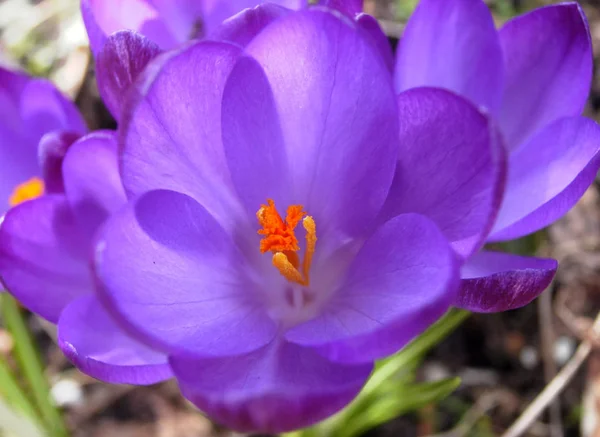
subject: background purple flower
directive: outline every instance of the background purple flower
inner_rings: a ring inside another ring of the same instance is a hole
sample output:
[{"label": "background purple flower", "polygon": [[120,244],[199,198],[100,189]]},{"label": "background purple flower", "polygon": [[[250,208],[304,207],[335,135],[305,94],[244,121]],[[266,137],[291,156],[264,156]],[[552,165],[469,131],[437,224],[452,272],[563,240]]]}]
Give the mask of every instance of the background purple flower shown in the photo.
[{"label": "background purple flower", "polygon": [[17,205],[6,213],[0,228],[0,276],[11,293],[27,308],[58,326],[59,344],[64,353],[85,373],[108,382],[140,384],[150,384],[167,378],[171,375],[165,356],[142,345],[125,334],[107,314],[94,295],[94,286],[89,261],[95,232],[109,214],[126,201],[118,172],[115,135],[108,132],[95,132],[80,139],[71,146],[61,162],[61,172],[54,175],[63,178],[62,188],[53,192]]},{"label": "background purple flower", "polygon": [[[83,17],[88,33],[92,50],[95,54],[99,53],[109,35],[120,30],[133,30],[143,35],[164,50],[174,48],[190,39],[204,36],[210,33],[226,19],[245,9],[263,2],[259,0],[82,0],[81,5]],[[269,3],[275,3],[290,9],[299,9],[306,4],[306,0],[274,0]]]},{"label": "background purple flower", "polygon": [[[428,123],[418,95],[406,95],[400,115],[389,71],[367,35],[349,18],[320,9],[311,9],[284,16],[268,25],[241,51],[240,46],[206,40],[159,57],[138,81],[126,106],[120,139],[122,183],[131,201],[108,220],[97,245],[95,268],[104,304],[137,338],[166,353],[184,395],[217,421],[239,430],[279,432],[309,425],[339,410],[357,394],[369,374],[374,359],[395,352],[448,310],[458,278],[456,254],[434,222],[411,209],[378,221],[389,192],[398,156],[414,155],[427,139],[407,127],[414,125],[424,132],[436,127],[449,133],[436,143],[439,147],[457,147],[474,137],[473,147],[482,155],[477,171],[469,173],[475,180],[474,188],[443,207],[465,209],[471,193],[480,193],[481,206],[463,228],[456,224],[456,246],[469,252],[490,225],[496,190],[501,185],[502,163],[488,118],[467,102],[443,91],[437,98],[456,110],[448,119],[441,115]],[[408,166],[402,176],[414,186],[431,182]],[[468,111],[468,120],[452,131],[463,109]],[[440,90],[422,90],[423,97],[436,98]]]},{"label": "background purple flower", "polygon": [[[497,122],[509,153],[506,193],[487,241],[500,241],[516,238],[537,231],[558,219],[571,208],[594,179],[600,165],[600,131],[596,123],[580,116],[589,91],[592,71],[592,54],[588,25],[578,3],[566,3],[544,7],[509,21],[497,32],[490,13],[482,0],[422,0],[409,21],[397,53],[395,77],[396,90],[401,91],[420,86],[439,86],[459,93],[490,112]],[[476,311],[499,311],[524,305],[537,296],[550,282],[556,269],[556,261],[526,258],[497,253],[481,253],[470,259],[463,269],[463,288],[456,305]]]},{"label": "background purple flower", "polygon": [[[58,144],[69,143],[87,131],[84,122],[75,106],[69,101],[47,80],[31,78],[22,73],[14,72],[0,67],[0,164],[2,169],[0,183],[0,201],[3,205],[0,211],[5,211],[10,205],[40,194],[44,188],[44,180],[47,176],[52,179],[49,159],[60,152]],[[38,151],[38,146],[45,134],[49,136],[42,141],[47,145]]]}]

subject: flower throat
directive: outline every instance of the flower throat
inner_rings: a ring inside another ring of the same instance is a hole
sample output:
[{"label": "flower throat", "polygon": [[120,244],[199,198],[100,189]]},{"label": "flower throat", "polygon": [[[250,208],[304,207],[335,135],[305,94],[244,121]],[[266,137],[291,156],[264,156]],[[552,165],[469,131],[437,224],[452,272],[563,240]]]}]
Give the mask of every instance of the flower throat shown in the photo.
[{"label": "flower throat", "polygon": [[[262,229],[258,230],[258,234],[263,235],[260,245],[260,253],[273,252],[272,263],[288,281],[304,286],[309,286],[309,273],[316,244],[316,225],[314,219],[305,212],[302,205],[292,205],[288,207],[285,222],[278,212],[272,199],[268,199],[268,205],[261,205],[256,215]],[[300,249],[294,230],[301,220],[306,233],[306,247],[301,266],[298,254]]]}]

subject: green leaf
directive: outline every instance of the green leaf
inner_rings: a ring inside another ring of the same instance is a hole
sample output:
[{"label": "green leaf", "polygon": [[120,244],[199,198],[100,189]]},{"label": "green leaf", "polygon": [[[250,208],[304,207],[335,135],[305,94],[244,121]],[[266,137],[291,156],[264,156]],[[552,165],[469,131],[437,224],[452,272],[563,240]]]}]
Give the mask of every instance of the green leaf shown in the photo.
[{"label": "green leaf", "polygon": [[47,430],[51,437],[67,437],[68,433],[61,414],[52,401],[49,386],[44,373],[38,350],[25,322],[23,314],[13,297],[3,292],[0,296],[0,308],[6,329],[10,332],[14,340],[14,351],[22,374],[25,378],[31,391],[32,396]]}]

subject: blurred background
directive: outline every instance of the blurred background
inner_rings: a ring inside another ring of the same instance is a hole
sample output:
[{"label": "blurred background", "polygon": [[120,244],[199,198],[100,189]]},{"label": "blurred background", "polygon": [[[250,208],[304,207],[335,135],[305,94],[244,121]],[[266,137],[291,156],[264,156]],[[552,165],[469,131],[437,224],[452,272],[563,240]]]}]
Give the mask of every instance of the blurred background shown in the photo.
[{"label": "blurred background", "polygon": [[[415,402],[412,408],[397,409],[403,414],[361,434],[376,437],[427,436],[464,437],[484,437],[500,435],[573,357],[588,328],[600,309],[600,184],[590,188],[578,205],[563,219],[545,231],[504,247],[514,252],[557,258],[560,263],[560,269],[550,291],[524,309],[499,314],[470,316],[439,344],[428,351],[414,375],[418,382],[438,381],[454,376],[462,378],[458,388],[442,400],[431,402]],[[29,317],[27,321],[39,350],[54,402],[63,410],[73,437],[201,437],[238,435],[214,425],[183,400],[172,382],[150,387],[134,387],[102,384],[73,369],[54,343],[55,331],[37,318]],[[0,0],[0,64],[23,69],[36,76],[48,77],[66,94],[78,103],[91,129],[115,127],[114,122],[99,99],[78,0]],[[596,348],[543,416],[535,421],[525,436],[567,436],[600,437],[600,348]],[[365,9],[380,20],[392,44],[396,44],[417,0],[366,0]],[[554,1],[532,0],[489,0],[489,4],[499,25],[513,16]],[[590,24],[596,66],[600,55],[600,1],[581,0]],[[600,122],[600,79],[597,72],[585,113]],[[10,363],[14,346],[13,336],[0,325],[0,352]]]}]

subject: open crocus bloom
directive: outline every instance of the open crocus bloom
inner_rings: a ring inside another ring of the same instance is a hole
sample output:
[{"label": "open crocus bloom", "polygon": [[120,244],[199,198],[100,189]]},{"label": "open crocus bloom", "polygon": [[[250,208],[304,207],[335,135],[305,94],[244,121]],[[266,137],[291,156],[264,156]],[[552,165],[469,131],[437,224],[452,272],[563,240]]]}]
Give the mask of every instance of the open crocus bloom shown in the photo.
[{"label": "open crocus bloom", "polygon": [[[140,33],[164,50],[174,48],[190,39],[202,37],[210,33],[226,19],[245,9],[264,2],[260,0],[81,0],[82,13],[89,37],[92,50],[95,54],[99,53],[109,35],[120,30],[133,30]],[[268,3],[275,3],[290,9],[299,9],[307,4],[306,0],[273,0]]]},{"label": "open crocus bloom", "polygon": [[[95,265],[101,299],[114,316],[142,341],[166,354],[184,395],[217,421],[240,431],[280,432],[309,425],[339,410],[357,394],[371,371],[373,361],[398,350],[447,310],[458,286],[458,255],[478,250],[493,221],[503,174],[502,158],[488,119],[463,99],[442,90],[420,89],[395,97],[389,70],[361,27],[346,16],[317,8],[289,14],[264,27],[245,47],[214,41],[198,42],[157,58],[146,70],[127,105],[120,138],[121,172],[129,203],[108,220],[98,238]],[[399,155],[417,163],[425,146],[441,154],[426,168],[407,164],[402,176],[406,208],[398,214],[383,213]],[[418,210],[419,201],[410,196],[423,196],[422,186],[433,187],[445,199]],[[453,182],[460,171],[465,173],[459,184]],[[426,214],[445,226],[442,231]]]},{"label": "open crocus bloom", "polygon": [[96,132],[83,137],[70,146],[61,164],[62,189],[19,204],[7,212],[0,227],[0,274],[4,283],[16,298],[31,311],[58,325],[60,348],[83,371],[106,382],[140,384],[152,383],[171,377],[166,356],[150,349],[127,336],[106,313],[94,295],[94,285],[89,261],[95,231],[110,213],[126,201],[118,172],[115,135],[108,132]]},{"label": "open crocus bloom", "polygon": [[[499,124],[508,152],[508,174],[504,199],[488,241],[503,241],[523,236],[541,229],[559,218],[573,206],[594,179],[600,165],[600,130],[593,121],[580,116],[589,91],[592,72],[592,54],[588,25],[578,3],[564,3],[538,9],[509,21],[497,32],[489,11],[482,0],[422,0],[409,21],[397,54],[395,81],[397,91],[423,86],[443,87],[463,95],[479,106],[486,108]],[[499,311],[524,305],[533,299],[550,283],[556,268],[555,260],[525,258],[499,253],[482,252],[471,257],[463,267],[463,285],[456,305],[475,311]]]},{"label": "open crocus bloom", "polygon": [[56,180],[53,170],[59,155],[64,154],[64,148],[87,130],[77,108],[69,101],[47,80],[30,78],[24,74],[11,71],[0,67],[0,162],[2,166],[0,181],[0,211],[4,212],[9,207],[39,195],[46,190],[53,191]]}]

